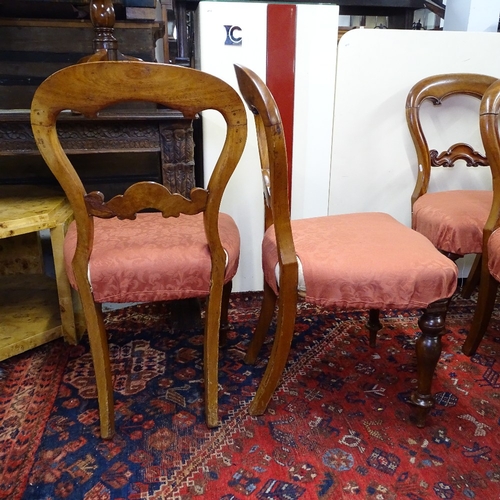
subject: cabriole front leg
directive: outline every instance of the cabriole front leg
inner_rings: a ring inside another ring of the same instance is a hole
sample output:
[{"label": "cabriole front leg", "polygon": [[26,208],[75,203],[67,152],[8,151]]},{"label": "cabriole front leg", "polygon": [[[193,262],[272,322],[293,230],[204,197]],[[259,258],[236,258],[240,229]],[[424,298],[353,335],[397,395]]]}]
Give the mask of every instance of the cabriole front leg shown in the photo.
[{"label": "cabriole front leg", "polygon": [[411,398],[412,403],[417,406],[417,426],[421,428],[425,426],[425,420],[430,410],[434,405],[434,399],[431,391],[432,383],[436,367],[440,357],[442,348],[442,335],[444,334],[446,314],[448,309],[449,299],[443,299],[430,304],[420,318],[418,324],[421,330],[421,334],[417,340],[416,345],[417,369],[417,389],[412,393]]}]

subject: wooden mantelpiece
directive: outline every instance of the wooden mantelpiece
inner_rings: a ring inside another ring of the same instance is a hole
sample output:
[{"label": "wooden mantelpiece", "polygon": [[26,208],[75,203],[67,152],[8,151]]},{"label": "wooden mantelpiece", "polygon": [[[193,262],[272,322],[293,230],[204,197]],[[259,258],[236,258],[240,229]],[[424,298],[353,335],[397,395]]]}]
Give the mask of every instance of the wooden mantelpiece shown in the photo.
[{"label": "wooden mantelpiece", "polygon": [[[0,136],[0,184],[28,184],[55,185],[55,180],[39,155],[31,133],[29,121],[29,109],[35,89],[48,76],[62,67],[77,63],[100,47],[95,41],[97,25],[101,22],[111,26],[120,51],[131,57],[151,61],[155,61],[155,43],[164,33],[164,24],[156,22],[117,22],[97,13],[94,20],[22,19],[0,19]],[[183,118],[182,114],[140,103],[100,114],[98,118],[89,120],[67,112],[61,116],[59,129],[63,144],[83,179],[88,190],[101,189],[106,195],[112,196],[122,189],[142,178],[163,183],[172,191],[187,195],[195,184],[193,131],[190,121]],[[93,2],[104,7],[106,2]]]}]

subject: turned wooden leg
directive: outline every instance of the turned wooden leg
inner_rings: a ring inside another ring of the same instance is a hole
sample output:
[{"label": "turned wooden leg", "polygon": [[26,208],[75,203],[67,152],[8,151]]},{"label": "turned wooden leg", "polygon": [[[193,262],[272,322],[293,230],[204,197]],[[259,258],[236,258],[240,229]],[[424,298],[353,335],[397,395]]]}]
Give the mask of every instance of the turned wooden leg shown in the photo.
[{"label": "turned wooden leg", "polygon": [[368,323],[367,321],[366,326],[369,331],[369,343],[370,347],[375,348],[376,346],[377,332],[382,328],[382,324],[381,324],[379,319],[380,313],[380,309],[370,309]]},{"label": "turned wooden leg", "polygon": [[432,395],[431,389],[434,373],[441,354],[442,346],[442,335],[444,334],[445,322],[448,306],[450,299],[442,299],[429,305],[418,321],[421,333],[416,343],[417,371],[418,382],[416,391],[411,394],[411,402],[417,406],[417,427],[424,427],[426,418],[430,410],[434,404],[434,399]]},{"label": "turned wooden leg", "polygon": [[248,348],[244,360],[244,362],[248,364],[253,364],[256,362],[258,354],[263,344],[271,323],[274,313],[277,298],[273,290],[266,282],[264,285],[264,292],[262,305],[256,329]]}]

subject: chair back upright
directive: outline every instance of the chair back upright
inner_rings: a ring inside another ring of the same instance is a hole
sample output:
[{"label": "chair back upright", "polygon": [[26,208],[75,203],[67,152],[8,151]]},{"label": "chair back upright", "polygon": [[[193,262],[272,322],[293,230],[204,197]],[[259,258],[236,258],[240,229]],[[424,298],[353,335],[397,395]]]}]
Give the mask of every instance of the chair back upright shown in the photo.
[{"label": "chair back upright", "polygon": [[265,208],[265,227],[266,231],[273,225],[276,238],[280,271],[280,290],[283,290],[283,282],[290,280],[296,291],[298,276],[298,266],[290,222],[290,202],[288,182],[288,166],[286,144],[283,127],[279,110],[275,100],[268,88],[258,75],[251,70],[239,64],[234,65],[239,88],[245,101],[254,115],[257,135],[258,148],[261,162]]},{"label": "chair back upright", "polygon": [[[459,183],[461,178],[450,173],[458,160],[468,167],[487,167],[489,163],[487,156],[478,152],[469,144],[462,142],[453,143],[442,150],[430,149],[421,122],[421,114],[422,104],[427,101],[439,106],[450,97],[469,96],[481,100],[488,87],[497,79],[491,76],[471,73],[454,73],[429,76],[417,82],[411,89],[407,97],[406,108],[407,122],[417,155],[417,179],[411,198],[411,222],[413,228],[428,238],[441,252],[454,261],[466,255],[473,254],[475,258],[465,284],[461,293],[464,298],[470,298],[479,280],[483,246],[482,232],[491,206],[492,192],[490,188],[482,189],[473,186],[475,175]],[[446,167],[446,181],[459,186],[454,188],[434,188],[429,191],[432,167]],[[437,124],[444,130],[441,117],[447,114],[432,112]],[[475,131],[477,120],[459,120],[472,126],[470,130]],[[458,102],[454,98],[450,104]]]},{"label": "chair back upright", "polygon": [[486,154],[489,160],[492,177],[493,199],[491,211],[484,229],[483,236],[483,253],[487,257],[487,242],[492,232],[500,226],[500,133],[499,126],[500,104],[500,79],[493,84],[489,88],[482,99],[480,109],[480,131]]},{"label": "chair back upright", "polygon": [[480,274],[479,289],[477,303],[470,330],[462,347],[463,353],[469,356],[474,355],[482,340],[489,324],[497,296],[498,284],[500,276],[500,255],[499,234],[498,230],[500,226],[500,132],[499,128],[500,102],[500,81],[496,81],[486,91],[482,99],[480,109],[480,131],[486,154],[489,160],[492,177],[493,198],[490,211],[483,230],[483,250]]}]

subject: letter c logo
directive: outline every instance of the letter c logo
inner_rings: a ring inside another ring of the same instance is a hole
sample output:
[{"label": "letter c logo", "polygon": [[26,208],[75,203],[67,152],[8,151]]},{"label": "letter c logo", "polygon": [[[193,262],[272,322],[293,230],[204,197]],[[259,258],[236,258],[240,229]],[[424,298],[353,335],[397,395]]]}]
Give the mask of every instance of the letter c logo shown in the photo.
[{"label": "letter c logo", "polygon": [[240,34],[242,30],[239,26],[229,25],[224,25],[226,32],[226,36],[225,45],[242,45],[242,37],[237,35],[236,32],[240,32]]}]

